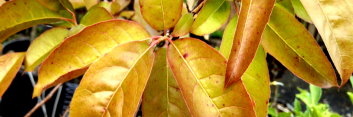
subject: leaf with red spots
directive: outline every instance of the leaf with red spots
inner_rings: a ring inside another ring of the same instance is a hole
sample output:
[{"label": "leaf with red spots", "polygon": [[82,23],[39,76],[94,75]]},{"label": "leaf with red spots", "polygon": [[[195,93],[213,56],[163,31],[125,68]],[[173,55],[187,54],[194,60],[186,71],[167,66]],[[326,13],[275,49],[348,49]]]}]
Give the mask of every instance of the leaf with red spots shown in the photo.
[{"label": "leaf with red spots", "polygon": [[189,117],[191,116],[181,94],[180,89],[175,80],[168,64],[167,65],[166,52],[166,48],[160,48],[156,53],[156,59],[152,71],[151,75],[143,95],[142,104],[142,113],[144,117],[169,117],[167,116],[174,117]]},{"label": "leaf with red spots", "polygon": [[243,74],[249,66],[254,57],[259,44],[263,32],[269,19],[273,7],[276,0],[242,0],[239,18],[235,35],[232,48],[227,66],[226,77],[226,87],[229,86],[239,80]]},{"label": "leaf with red spots", "polygon": [[153,51],[154,46],[150,46],[146,40],[142,41],[135,41],[123,44],[118,46],[91,65],[84,76],[74,94],[70,107],[70,117],[94,116],[95,117],[101,116],[102,117],[132,117],[136,115],[142,95],[151,72],[154,60],[154,55]]},{"label": "leaf with red spots", "polygon": [[22,64],[22,62],[24,58],[24,53],[9,53],[2,56],[0,56],[0,71],[1,69],[0,76],[0,99],[10,85],[12,81],[15,77]]},{"label": "leaf with red spots", "polygon": [[140,2],[140,9],[143,17],[149,25],[150,24],[154,29],[159,30],[163,30],[165,31],[175,26],[181,16],[183,3],[183,0],[139,0]]},{"label": "leaf with red spots", "polygon": [[335,72],[331,64],[320,47],[312,36],[298,20],[289,12],[284,8],[278,4],[274,7],[271,18],[264,32],[263,37],[262,44],[266,51],[283,64],[283,65],[297,76],[307,82],[323,88],[327,88],[335,86],[338,86]]},{"label": "leaf with red spots", "polygon": [[43,63],[39,69],[38,82],[35,86],[33,96],[38,96],[43,90],[81,75],[84,73],[91,63],[95,61],[106,53],[110,51],[119,44],[131,41],[137,40],[141,40],[149,38],[149,34],[141,26],[134,22],[123,20],[108,20],[110,21],[101,22],[87,27],[77,34],[72,36],[68,38],[51,53],[48,57]]},{"label": "leaf with red spots", "polygon": [[[268,75],[265,57],[266,55],[263,50],[258,51],[261,53],[254,59],[255,63],[250,65],[251,70],[240,80],[227,88],[224,88],[225,83],[226,59],[218,52],[207,44],[195,39],[188,38],[184,39],[180,39],[170,44],[168,48],[167,58],[174,75],[179,85],[185,101],[189,109],[192,116],[210,116],[215,117],[219,116],[228,117],[240,117],[245,116],[249,117],[262,116],[266,116],[267,104],[269,97],[269,77]],[[257,92],[261,88],[261,93]]]}]

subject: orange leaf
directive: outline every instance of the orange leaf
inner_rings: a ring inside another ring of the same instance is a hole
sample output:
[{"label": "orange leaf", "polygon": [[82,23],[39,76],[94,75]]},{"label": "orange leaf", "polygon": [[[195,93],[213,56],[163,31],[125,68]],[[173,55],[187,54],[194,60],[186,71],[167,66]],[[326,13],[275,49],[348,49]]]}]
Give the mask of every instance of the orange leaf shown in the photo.
[{"label": "orange leaf", "polygon": [[73,117],[91,116],[118,117],[133,117],[137,111],[139,106],[140,100],[146,85],[152,69],[154,59],[153,46],[151,46],[145,41],[134,41],[128,43],[122,44],[111,51],[90,66],[87,72],[84,76],[79,86],[75,92],[70,107],[70,116]]},{"label": "orange leaf", "polygon": [[57,48],[53,51],[43,63],[40,68],[39,71],[38,83],[36,85],[34,91],[33,96],[38,96],[43,90],[81,75],[84,73],[91,63],[95,61],[106,53],[110,51],[119,44],[131,41],[145,39],[149,37],[149,35],[141,26],[134,22],[123,20],[108,20],[110,21],[101,22],[87,27],[79,33],[68,38]]},{"label": "orange leaf", "polygon": [[227,66],[226,77],[226,87],[239,80],[250,64],[254,57],[260,41],[262,34],[269,19],[271,13],[274,6],[275,0],[242,0],[242,4],[241,6],[239,18],[235,35],[231,52]]},{"label": "orange leaf", "polygon": [[0,93],[0,99],[4,93],[10,85],[12,81],[15,77],[22,64],[23,58],[24,60],[24,54],[26,53],[9,53],[0,57]]}]

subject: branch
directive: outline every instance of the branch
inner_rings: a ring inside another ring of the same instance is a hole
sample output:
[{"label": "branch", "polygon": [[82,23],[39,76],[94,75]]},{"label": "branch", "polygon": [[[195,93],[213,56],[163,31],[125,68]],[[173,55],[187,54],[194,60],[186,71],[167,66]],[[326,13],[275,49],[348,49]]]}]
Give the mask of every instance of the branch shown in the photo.
[{"label": "branch", "polygon": [[59,88],[61,85],[60,83],[59,85],[58,85],[53,89],[51,91],[48,96],[44,97],[46,98],[44,99],[40,102],[35,105],[25,116],[25,117],[29,117],[39,108],[49,100]]}]

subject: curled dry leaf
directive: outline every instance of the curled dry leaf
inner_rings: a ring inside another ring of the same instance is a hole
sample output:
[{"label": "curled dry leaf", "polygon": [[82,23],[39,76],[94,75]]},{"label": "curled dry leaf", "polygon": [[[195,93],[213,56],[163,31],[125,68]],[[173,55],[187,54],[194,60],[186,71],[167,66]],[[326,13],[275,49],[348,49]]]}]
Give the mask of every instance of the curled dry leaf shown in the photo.
[{"label": "curled dry leaf", "polygon": [[341,86],[345,84],[349,79],[353,71],[353,32],[353,0],[330,0],[326,1],[314,0],[301,0],[301,2],[311,18],[311,19],[321,36],[324,42],[334,64],[342,80]]},{"label": "curled dry leaf", "polygon": [[178,21],[181,16],[182,9],[183,5],[183,0],[140,0],[140,9],[143,17],[147,23],[151,25],[154,29],[159,30],[161,30],[165,31],[170,28],[174,27]]},{"label": "curled dry leaf", "polygon": [[43,33],[38,37],[34,40],[32,42],[28,49],[27,49],[25,61],[25,71],[32,71],[48,56],[51,51],[55,48],[62,42],[63,42],[69,31],[67,29],[58,27],[59,28],[53,28]]},{"label": "curled dry leaf", "polygon": [[156,59],[152,71],[151,75],[146,87],[145,91],[143,95],[142,104],[142,113],[144,117],[190,117],[188,109],[181,94],[180,89],[174,78],[166,59],[166,48],[160,48],[156,53]]},{"label": "curled dry leaf", "polygon": [[131,41],[145,39],[149,37],[149,34],[141,26],[134,22],[123,20],[108,20],[110,21],[101,22],[87,27],[79,33],[68,38],[51,53],[48,57],[43,63],[39,69],[38,82],[35,86],[33,96],[38,96],[43,90],[69,80],[73,78],[77,77],[83,74],[92,62],[96,61],[99,58],[106,53],[110,51],[119,44]]},{"label": "curled dry leaf", "polygon": [[333,87],[338,85],[335,72],[331,64],[320,47],[312,36],[300,22],[284,8],[277,4],[274,8],[272,13],[271,18],[264,32],[263,37],[262,44],[266,51],[270,54],[280,62],[288,69],[300,78],[309,83],[325,88]]},{"label": "curled dry leaf", "polygon": [[138,109],[141,97],[146,85],[152,69],[154,59],[153,46],[149,46],[148,41],[135,41],[123,44],[122,44],[115,48],[110,52],[105,55],[96,62],[92,64],[84,76],[74,94],[70,107],[70,116],[73,117],[92,116],[125,117],[130,117],[134,116]]},{"label": "curled dry leaf", "polygon": [[226,77],[226,87],[239,80],[250,64],[254,57],[260,41],[263,32],[269,19],[271,13],[274,6],[275,0],[242,0],[242,4],[241,6],[239,18],[235,35],[231,52],[227,66]]},{"label": "curled dry leaf", "polygon": [[225,0],[207,0],[205,4],[202,8],[200,12],[198,13],[196,18],[192,26],[192,28],[191,30],[193,34],[198,35],[204,35],[209,34],[219,29],[227,20],[230,14],[230,7],[231,9],[229,2]]},{"label": "curled dry leaf", "polygon": [[0,99],[10,85],[12,81],[15,77],[22,64],[23,59],[24,57],[24,53],[9,53],[2,56],[0,56],[0,71],[1,69],[0,76]]},{"label": "curled dry leaf", "polygon": [[71,17],[70,15],[68,16],[64,16],[43,6],[36,0],[13,0],[7,2],[0,6],[0,42],[4,41],[6,39],[17,32],[27,28],[35,25],[48,23],[52,22],[63,21],[63,20],[68,21],[73,21],[70,19],[66,17]]},{"label": "curled dry leaf", "polygon": [[[249,74],[244,75],[245,77],[226,88],[224,88],[225,83],[226,59],[210,46],[196,39],[187,38],[185,39],[180,39],[169,45],[167,55],[168,61],[175,77],[180,87],[180,91],[181,91],[192,116],[209,116],[216,117],[220,116],[227,117],[240,117],[244,116],[251,117],[266,115],[267,107],[267,102],[269,98],[269,78],[266,65],[265,54],[263,50],[261,52],[259,56],[255,58],[256,63],[251,65]],[[257,92],[261,89],[262,93]],[[257,84],[259,85],[252,85]]]}]

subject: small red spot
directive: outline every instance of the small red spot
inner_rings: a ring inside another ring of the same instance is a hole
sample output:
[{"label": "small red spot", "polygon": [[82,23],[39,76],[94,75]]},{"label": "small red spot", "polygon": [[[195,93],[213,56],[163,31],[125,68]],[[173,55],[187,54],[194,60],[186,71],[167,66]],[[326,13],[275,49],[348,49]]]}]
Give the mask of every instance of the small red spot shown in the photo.
[{"label": "small red spot", "polygon": [[50,63],[53,64],[53,62]]},{"label": "small red spot", "polygon": [[186,53],[182,56],[185,58],[187,58],[189,56],[188,53]]}]

